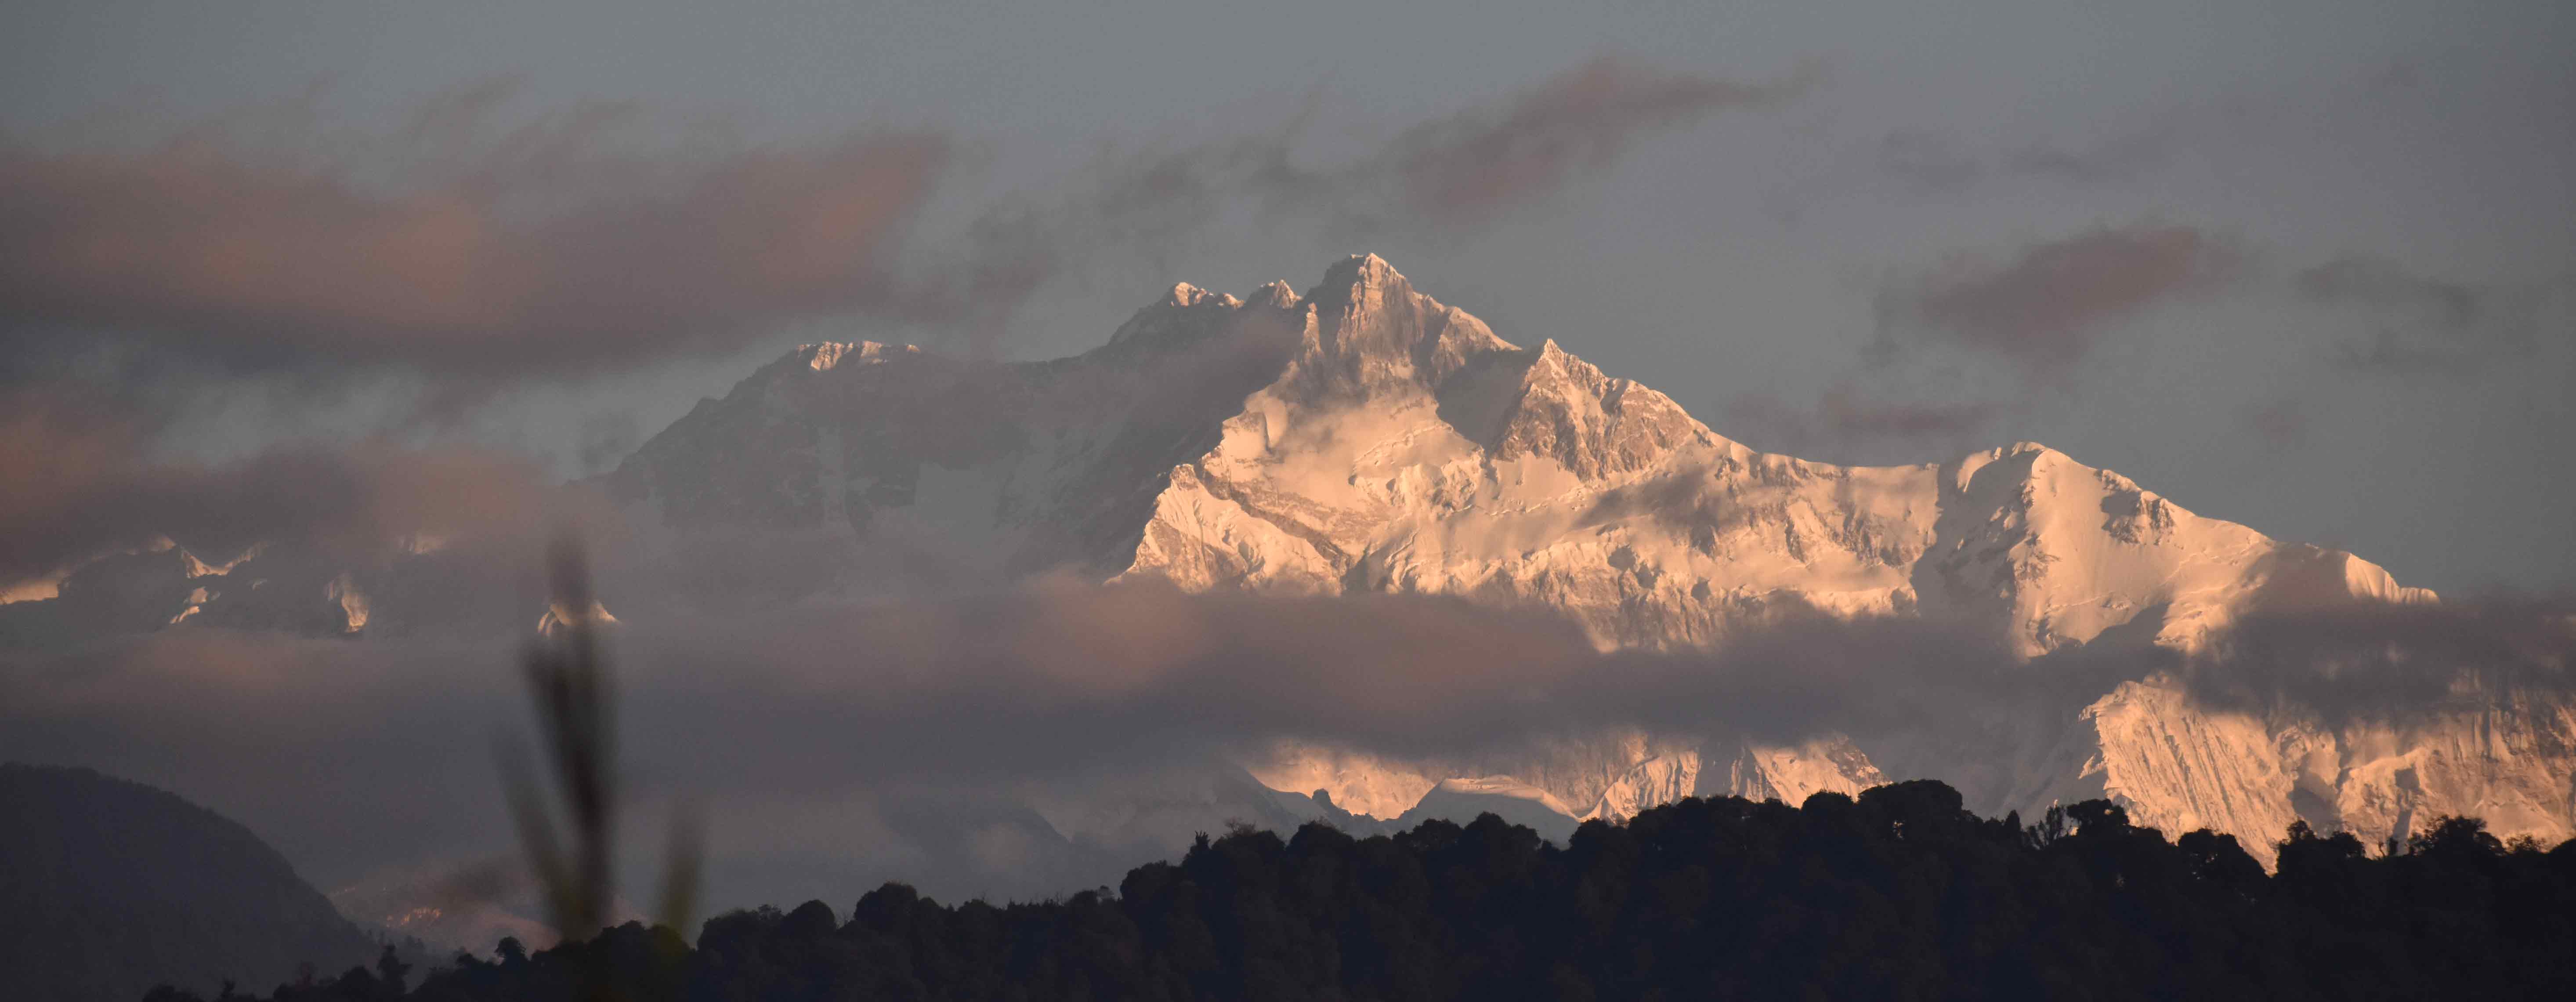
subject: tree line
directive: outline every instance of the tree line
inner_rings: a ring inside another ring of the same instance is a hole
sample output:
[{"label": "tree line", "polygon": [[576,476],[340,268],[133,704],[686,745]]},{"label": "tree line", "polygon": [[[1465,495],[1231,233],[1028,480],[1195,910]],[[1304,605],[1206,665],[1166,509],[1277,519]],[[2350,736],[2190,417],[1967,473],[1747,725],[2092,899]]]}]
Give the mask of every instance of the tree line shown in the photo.
[{"label": "tree line", "polygon": [[[1683,799],[1618,824],[1587,822],[1561,847],[1491,815],[1362,839],[1316,823],[1283,837],[1250,828],[1198,839],[1180,860],[1137,867],[1119,885],[1042,903],[945,905],[891,883],[859,899],[845,920],[824,902],[726,913],[705,921],[693,946],[671,929],[632,923],[532,955],[506,940],[489,960],[463,954],[412,984],[399,960],[228,1000],[489,1002],[609,997],[636,1002],[747,1002],[751,1000],[1870,999],[2269,999],[2576,998],[2576,844],[2501,843],[2477,819],[2450,817],[2377,853],[2352,835],[2291,826],[2270,874],[2230,836],[2201,829],[2171,840],[2101,799],[2054,810],[2036,824],[1973,816],[1950,786],[1926,780],[1810,797],[1800,807],[1728,797]],[[186,992],[157,990],[149,1002],[202,1002]]]}]

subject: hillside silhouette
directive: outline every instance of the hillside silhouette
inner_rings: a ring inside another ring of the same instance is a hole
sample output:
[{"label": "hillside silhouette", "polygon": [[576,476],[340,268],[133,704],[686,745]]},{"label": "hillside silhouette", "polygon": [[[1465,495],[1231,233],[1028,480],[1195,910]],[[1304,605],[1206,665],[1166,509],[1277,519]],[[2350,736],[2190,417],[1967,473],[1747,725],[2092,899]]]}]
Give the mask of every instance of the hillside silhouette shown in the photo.
[{"label": "hillside silhouette", "polygon": [[2576,845],[2502,844],[2475,819],[2445,818],[2411,840],[2371,850],[2353,836],[2292,828],[2269,875],[2231,837],[2197,830],[2173,841],[2104,800],[2072,805],[2032,824],[1974,817],[1946,784],[1914,780],[1847,796],[1820,792],[1798,807],[1733,798],[1690,799],[1645,811],[1624,825],[1587,822],[1561,847],[1491,815],[1362,839],[1313,823],[1286,837],[1246,828],[1198,841],[1180,861],[1137,867],[1119,885],[1038,904],[938,903],[893,883],[860,898],[846,919],[824,902],[723,914],[705,922],[692,948],[673,930],[632,923],[533,956],[505,941],[492,961],[462,956],[411,986],[364,969],[272,992],[274,1002],[398,997],[439,1002],[578,998],[604,969],[615,998],[637,1000],[1046,999],[1957,999],[2036,998],[2495,999],[2576,997]]},{"label": "hillside silhouette", "polygon": [[228,978],[245,986],[275,984],[309,961],[329,969],[378,955],[379,946],[346,920],[276,852],[245,827],[172,794],[84,769],[0,763],[0,933],[0,996],[37,1002],[128,1001],[163,982],[217,991]]}]

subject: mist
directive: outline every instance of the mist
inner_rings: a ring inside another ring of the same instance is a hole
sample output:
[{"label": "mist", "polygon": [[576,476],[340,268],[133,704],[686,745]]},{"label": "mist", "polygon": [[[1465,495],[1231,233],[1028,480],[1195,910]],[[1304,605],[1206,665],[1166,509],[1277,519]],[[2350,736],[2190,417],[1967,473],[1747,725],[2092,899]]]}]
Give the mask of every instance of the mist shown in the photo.
[{"label": "mist", "polygon": [[[1049,831],[1027,808],[1117,777],[1206,775],[1293,740],[1408,760],[1468,761],[1621,728],[1673,738],[1788,744],[1833,735],[1971,740],[2003,714],[2070,719],[2081,703],[2126,681],[2176,675],[2209,711],[2267,716],[2440,713],[2453,692],[2481,699],[2567,695],[2575,618],[2565,604],[2496,601],[2400,610],[2293,610],[2252,617],[2195,657],[2107,642],[2023,661],[1992,634],[1932,618],[1830,616],[1792,604],[1745,622],[1714,650],[1603,650],[1555,611],[1427,595],[1299,596],[1184,592],[1153,579],[1102,585],[1062,575],[888,600],[816,599],[764,611],[690,612],[685,591],[658,591],[659,563],[610,557],[603,591],[621,623],[608,629],[631,796],[654,812],[689,803],[718,819],[711,846],[712,900],[752,904],[804,873],[855,886],[900,875],[948,893],[1048,893],[1136,862],[1101,847],[958,856],[958,831],[1008,839]],[[0,758],[85,764],[173,788],[252,825],[328,886],[399,868],[461,866],[511,851],[491,753],[527,725],[515,660],[533,616],[514,628],[321,639],[254,630],[186,627],[7,657],[0,705]]]}]

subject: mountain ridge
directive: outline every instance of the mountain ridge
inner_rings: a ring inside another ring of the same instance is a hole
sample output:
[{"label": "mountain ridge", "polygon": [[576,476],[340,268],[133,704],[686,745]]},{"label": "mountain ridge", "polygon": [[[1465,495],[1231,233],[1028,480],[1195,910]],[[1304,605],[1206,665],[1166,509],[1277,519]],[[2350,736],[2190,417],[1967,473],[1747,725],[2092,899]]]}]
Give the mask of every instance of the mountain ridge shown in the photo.
[{"label": "mountain ridge", "polygon": [[[775,499],[875,491],[891,477],[917,486],[908,503],[846,506],[853,532],[888,522],[916,541],[922,515],[946,521],[938,537],[995,540],[1015,551],[982,564],[1017,573],[1070,564],[1104,580],[1160,577],[1192,590],[1231,588],[1298,593],[1437,592],[1550,606],[1576,619],[1601,647],[1703,647],[1789,603],[1845,615],[1936,615],[1984,625],[2027,659],[2103,641],[2193,653],[2246,613],[2352,602],[2438,602],[2354,554],[2274,540],[2237,523],[2202,517],[2126,478],[2029,441],[1908,467],[1844,467],[1759,452],[1709,430],[1663,393],[1594,368],[1547,338],[1531,349],[1504,340],[1473,316],[1418,292],[1382,257],[1353,255],[1302,295],[1274,282],[1241,299],[1180,284],[1091,352],[1051,362],[987,364],[1012,401],[965,408],[1024,422],[991,451],[905,435],[890,453],[881,429],[827,431],[809,411],[762,392],[732,410],[774,407],[764,438],[733,442],[727,456],[843,450],[767,483],[821,482],[762,494]],[[2153,679],[2053,713],[2058,729],[2015,750],[2017,775],[1966,787],[1975,807],[1997,813],[2110,794],[2151,824],[2221,827],[2262,847],[2292,819],[2291,788],[2352,786],[2345,805],[2314,818],[2379,829],[2482,803],[2478,781],[2436,792],[2378,780],[2380,755],[2337,767],[2325,780],[2286,765],[2281,745],[2385,744],[2205,712]],[[1605,735],[1511,762],[1390,762],[1341,750],[1287,749],[1251,770],[1275,790],[1325,790],[1343,808],[1387,818],[1447,780],[1508,780],[1542,790],[1570,814],[1618,816],[1689,792],[1770,795],[1794,803],[1823,788],[1853,792],[1887,778],[1867,753],[1838,735],[1797,746],[1681,747],[1658,735]],[[726,483],[648,445],[612,475],[632,502]],[[802,347],[788,358],[856,355],[940,381],[948,363],[915,349],[862,345]],[[2544,713],[2522,723],[2544,734],[2541,773],[2565,776],[2576,764],[2561,747],[2576,718]],[[2546,838],[2569,834],[2568,796],[2532,795],[2523,816]],[[836,370],[782,364],[795,381],[828,383]],[[1085,527],[1076,546],[1045,538],[1068,520]],[[884,375],[836,391],[861,395],[898,380]],[[1186,399],[1157,398],[1157,390],[1198,382]],[[1078,506],[1106,486],[1116,503]],[[934,480],[948,490],[932,501],[917,488]]]},{"label": "mountain ridge", "polygon": [[[711,611],[759,611],[816,598],[977,592],[1047,574],[1293,594],[1437,593],[1554,609],[1604,648],[1695,649],[1785,613],[1936,618],[1988,634],[2035,672],[2092,652],[2150,652],[2149,663],[2197,657],[2249,614],[2440,600],[2364,559],[2201,516],[2123,476],[2030,441],[1904,466],[1840,466],[1758,451],[1709,429],[1661,391],[1595,368],[1547,337],[1526,348],[1420,291],[1381,257],[1354,254],[1302,293],[1276,281],[1239,297],[1176,283],[1089,352],[1047,361],[971,361],[903,345],[827,342],[796,347],[680,418],[596,481],[673,564],[733,565],[682,597]],[[1820,735],[1794,742],[1623,731],[1536,741],[1512,753],[1417,761],[1287,742],[1240,765],[1268,788],[1378,821],[1402,816],[1447,781],[1508,782],[1538,790],[1569,817],[1620,817],[1693,792],[1800,800],[1820,790],[1853,793],[1891,778],[1942,777],[1990,815],[2109,795],[2146,823],[2177,831],[2207,826],[2240,835],[2259,857],[2292,819],[2387,838],[2439,813],[2487,815],[2503,834],[2576,835],[2576,711],[2564,698],[2473,693],[2428,721],[2333,720],[2297,707],[2258,710],[2203,705],[2179,677],[2151,675],[1991,708],[1938,734]],[[264,574],[313,607],[291,620],[354,636],[406,621],[402,589],[331,568],[224,570],[183,552],[125,559],[154,569],[147,613],[122,619],[156,629],[241,621],[226,575]],[[1184,812],[1048,811],[1066,837],[1110,845],[1187,838],[1134,818],[1269,817],[1280,806],[1219,783]],[[103,593],[76,573],[64,596]]]}]

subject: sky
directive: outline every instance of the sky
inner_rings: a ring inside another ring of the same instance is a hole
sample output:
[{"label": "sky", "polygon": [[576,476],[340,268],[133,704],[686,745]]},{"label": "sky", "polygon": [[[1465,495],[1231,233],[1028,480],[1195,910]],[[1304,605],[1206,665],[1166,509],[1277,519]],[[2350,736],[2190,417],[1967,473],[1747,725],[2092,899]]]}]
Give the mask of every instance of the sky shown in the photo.
[{"label": "sky", "polygon": [[[2124,474],[2190,510],[2358,554],[2449,596],[2576,592],[2576,124],[2576,7],[2535,2],[1540,4],[128,3],[14,3],[0,14],[0,340],[0,579],[39,578],[136,532],[299,533],[361,547],[388,525],[511,523],[495,546],[532,547],[545,485],[602,471],[675,419],[800,342],[875,339],[982,357],[1041,360],[1087,350],[1177,281],[1240,294],[1275,279],[1303,289],[1346,254],[1371,250],[1519,345],[1545,340],[1668,394],[1719,433],[1761,449],[1839,463],[1933,463],[2028,439]],[[391,856],[434,857],[500,829],[485,745],[451,740],[510,712],[506,644],[343,648],[251,634],[192,648],[165,636],[70,658],[100,681],[18,686],[0,752],[85,757],[242,813],[318,880],[354,879]],[[948,690],[909,695],[931,725],[868,717],[884,753],[935,737],[901,798],[817,796],[867,786],[865,775],[783,764],[823,748],[753,744],[710,762],[645,764],[775,775],[773,811],[742,808],[736,838],[828,832],[903,830],[896,806],[1040,764],[975,758],[977,736],[1080,725],[1034,709],[999,722]],[[721,731],[776,736],[810,697],[875,680],[821,679],[792,614],[639,641],[639,729],[709,711]],[[1500,635],[1500,677],[1581,703],[1590,662],[1547,624],[1499,627],[1460,607],[1395,604],[1352,637],[1398,651]],[[1327,719],[1379,741],[1414,732],[1273,693],[1233,648],[1173,652],[1112,707],[1148,722],[1179,706],[1257,704],[1304,728]],[[1221,600],[1039,590],[997,602],[1111,612],[1090,642],[1115,648],[1122,615],[1280,641],[1254,654],[1344,656]],[[1646,664],[1639,683],[1596,694],[1604,720],[1732,689]],[[1984,656],[1933,636],[1839,636],[1799,662],[1883,649],[1946,665]],[[698,675],[726,638],[759,635],[795,654],[713,692]],[[918,665],[989,662],[971,625],[925,640],[897,610],[866,628],[915,639]],[[1464,732],[1516,726],[1510,704],[1424,705],[1395,694],[1382,704]],[[1095,696],[1040,662],[974,691]],[[1179,746],[1217,742],[1221,721],[1134,732]],[[781,842],[763,851],[812,862],[848,846]],[[429,754],[414,788],[365,785]],[[793,883],[740,878],[745,901]]]},{"label": "sky", "polygon": [[[148,439],[160,454],[213,461],[311,440],[380,436],[501,447],[567,476],[594,470],[795,342],[868,338],[1025,359],[1082,351],[1173,281],[1238,292],[1277,278],[1302,288],[1342,253],[1371,249],[1515,342],[1544,340],[1665,391],[1725,436],[1812,459],[1873,463],[1937,461],[2017,440],[2041,440],[2207,514],[2361,554],[2437,591],[2562,590],[2576,584],[2576,506],[2566,504],[2576,242],[2576,16],[2560,4],[1618,4],[1599,11],[1466,5],[753,5],[139,5],[13,4],[0,73],[0,127],[18,173],[12,227],[6,309],[18,388],[81,372],[154,404]],[[1741,89],[1525,140],[1562,145],[1548,170],[1444,203],[1402,189],[1427,131],[1486,123],[1579,83],[1588,68],[1643,89],[1687,79]],[[170,262],[52,271],[68,243],[195,211],[283,221],[199,237],[278,242],[278,288],[235,296]],[[726,223],[756,213],[809,214],[828,201],[853,224],[800,265],[717,249],[784,240],[786,221]],[[218,206],[153,203],[175,184],[267,186]],[[339,225],[366,230],[365,261],[317,249]],[[1297,184],[1390,190],[1373,204],[1304,195]]]}]

